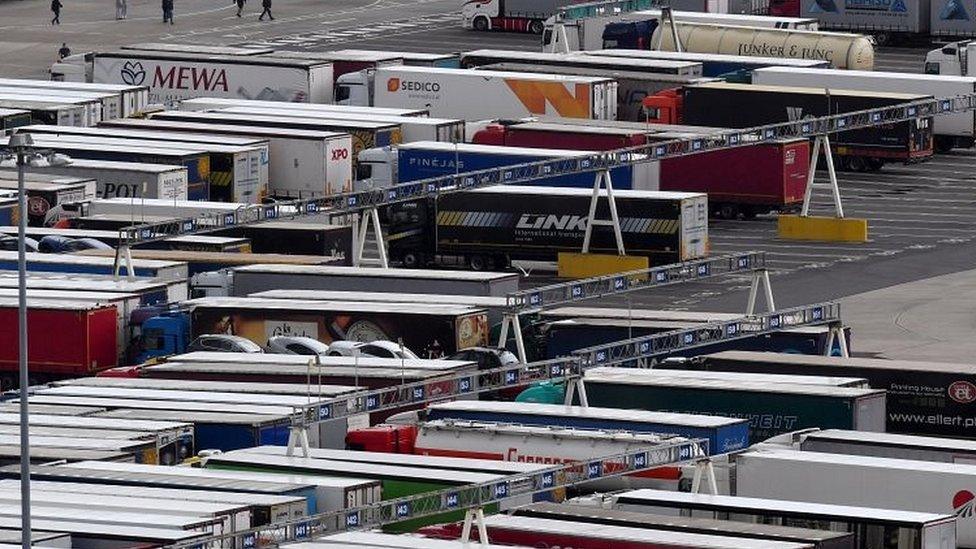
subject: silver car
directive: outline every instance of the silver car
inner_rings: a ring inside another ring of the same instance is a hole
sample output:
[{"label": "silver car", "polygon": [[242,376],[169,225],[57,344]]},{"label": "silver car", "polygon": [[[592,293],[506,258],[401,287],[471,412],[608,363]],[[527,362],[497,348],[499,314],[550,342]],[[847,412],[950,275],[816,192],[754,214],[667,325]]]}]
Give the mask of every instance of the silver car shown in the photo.
[{"label": "silver car", "polygon": [[288,354],[317,356],[327,356],[329,352],[329,346],[313,338],[302,336],[275,336],[268,339],[266,347],[269,353]]}]

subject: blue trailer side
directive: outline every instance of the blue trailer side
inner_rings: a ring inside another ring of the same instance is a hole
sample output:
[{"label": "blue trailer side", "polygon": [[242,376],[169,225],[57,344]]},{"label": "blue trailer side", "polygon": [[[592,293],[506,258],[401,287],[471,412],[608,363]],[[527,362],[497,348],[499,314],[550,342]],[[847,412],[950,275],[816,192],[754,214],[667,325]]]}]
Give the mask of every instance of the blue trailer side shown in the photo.
[{"label": "blue trailer side", "polygon": [[[397,160],[398,182],[401,183],[456,173],[480,170],[550,159],[579,157],[592,153],[585,151],[528,148],[470,144],[455,144],[435,142],[415,142],[399,146],[397,150]],[[525,184],[566,187],[593,187],[594,174],[590,172],[577,175],[571,175],[548,178]],[[621,167],[610,170],[614,188],[634,189],[634,169],[630,167]]]},{"label": "blue trailer side", "polygon": [[595,429],[635,431],[677,435],[692,438],[704,438],[709,441],[709,454],[719,454],[744,448],[749,445],[749,429],[747,420],[703,415],[667,413],[648,413],[644,411],[591,407],[585,408],[546,404],[466,401],[432,405],[427,412],[427,419],[453,419]]}]

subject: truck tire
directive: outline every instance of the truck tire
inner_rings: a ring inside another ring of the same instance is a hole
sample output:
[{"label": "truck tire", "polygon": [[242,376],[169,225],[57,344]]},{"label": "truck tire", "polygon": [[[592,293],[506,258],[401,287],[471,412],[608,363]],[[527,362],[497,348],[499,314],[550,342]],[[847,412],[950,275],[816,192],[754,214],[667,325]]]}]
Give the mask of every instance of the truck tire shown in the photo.
[{"label": "truck tire", "polygon": [[482,31],[482,32],[490,30],[490,25],[489,20],[485,17],[477,17],[473,22],[473,28],[478,31]]},{"label": "truck tire", "polygon": [[423,267],[423,258],[422,254],[410,252],[408,252],[403,255],[402,260],[402,264],[404,268],[418,268]]},{"label": "truck tire", "polygon": [[885,160],[882,158],[867,158],[868,171],[878,171],[882,169],[885,164]]},{"label": "truck tire", "polygon": [[487,260],[486,256],[478,254],[467,256],[467,262],[470,269],[474,271],[482,271],[486,270],[487,266]]},{"label": "truck tire", "polygon": [[951,152],[955,146],[955,141],[953,138],[944,136],[935,136],[935,148],[936,152],[943,154]]},{"label": "truck tire", "polygon": [[718,217],[724,219],[738,219],[740,213],[740,209],[737,205],[729,203],[723,203],[718,206]]},{"label": "truck tire", "polygon": [[847,166],[848,170],[856,172],[863,172],[868,171],[868,162],[866,158],[859,156],[848,156],[847,159]]},{"label": "truck tire", "polygon": [[545,27],[543,21],[539,20],[531,20],[528,25],[528,30],[531,34],[540,35],[543,33]]},{"label": "truck tire", "polygon": [[506,270],[511,267],[511,263],[507,255],[502,254],[498,254],[492,257],[492,269],[502,270]]}]

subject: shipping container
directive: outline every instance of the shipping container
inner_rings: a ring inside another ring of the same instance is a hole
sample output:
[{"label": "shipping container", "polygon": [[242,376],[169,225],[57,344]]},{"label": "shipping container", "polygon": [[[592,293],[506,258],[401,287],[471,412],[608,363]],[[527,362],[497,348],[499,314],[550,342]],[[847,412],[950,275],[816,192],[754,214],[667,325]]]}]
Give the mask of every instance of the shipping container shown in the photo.
[{"label": "shipping container", "polygon": [[[208,502],[238,504],[243,504],[250,508],[252,526],[260,526],[271,523],[300,518],[307,514],[307,502],[303,497],[273,495],[256,493],[218,491],[214,490],[165,488],[142,486],[76,482],[36,481],[32,482],[32,491],[39,493],[79,493],[89,495],[111,495],[135,497],[141,496],[178,502]],[[15,480],[9,479],[0,481],[0,486],[11,487],[19,485]]]},{"label": "shipping container", "polygon": [[[591,189],[502,185],[468,192],[444,194],[434,198],[391,205],[384,214],[389,222],[387,241],[390,257],[409,266],[433,263],[460,263],[478,269],[508,266],[513,259],[556,261],[558,252],[577,252],[581,250],[593,194]],[[613,192],[626,254],[648,256],[653,265],[691,260],[705,256],[708,246],[708,206],[705,194],[620,190]],[[600,227],[592,233],[590,253],[618,253],[613,232],[609,227]],[[610,218],[608,200],[602,199],[597,203],[596,218],[605,220]]]},{"label": "shipping container", "polygon": [[464,52],[461,56],[460,66],[469,69],[497,63],[532,63],[538,66],[538,72],[545,73],[548,66],[597,68],[614,71],[628,71],[667,74],[690,77],[703,77],[702,63],[683,60],[673,60],[633,57],[599,57],[578,54],[485,49]]},{"label": "shipping container", "polygon": [[242,136],[267,140],[269,144],[268,168],[269,172],[268,192],[271,197],[300,198],[332,194],[351,186],[352,170],[350,153],[352,145],[350,136],[341,133],[251,126],[240,126],[171,121],[159,119],[124,119],[102,125],[117,128],[156,130],[162,132],[189,132],[203,134]]},{"label": "shipping container", "polygon": [[690,438],[703,438],[708,440],[710,454],[720,454],[744,448],[748,445],[748,422],[744,419],[676,413],[650,412],[639,410],[623,410],[593,406],[583,407],[544,404],[477,401],[459,401],[450,403],[432,404],[428,409],[427,420],[452,419],[591,429],[624,430],[646,433],[667,433]]},{"label": "shipping container", "polygon": [[613,79],[559,75],[485,71],[474,72],[461,69],[440,69],[421,67],[394,67],[377,70],[374,75],[375,87],[372,104],[382,107],[428,107],[432,116],[476,120],[495,117],[514,118],[537,115],[545,115],[563,118],[616,119],[616,83]]},{"label": "shipping container", "polygon": [[27,111],[30,115],[31,123],[51,124],[65,126],[85,126],[87,112],[84,106],[67,104],[60,102],[55,102],[32,100],[12,100],[0,99],[0,108],[7,110]]},{"label": "shipping container", "polygon": [[98,161],[102,160],[173,165],[185,167],[187,175],[187,195],[190,200],[205,200],[209,196],[210,172],[210,155],[200,147],[187,147],[182,149],[167,147],[138,145],[130,143],[115,144],[103,143],[88,143],[70,142],[50,137],[34,136],[35,144],[75,158]]},{"label": "shipping container", "polygon": [[448,305],[392,304],[281,300],[229,297],[225,298],[201,298],[184,302],[192,317],[191,323],[193,336],[210,333],[233,333],[261,343],[276,335],[307,336],[327,344],[340,340],[367,341],[379,340],[398,341],[421,357],[438,358],[468,347],[488,345],[488,325],[485,311],[473,308]]},{"label": "shipping container", "polygon": [[966,438],[976,438],[976,424],[968,419],[973,417],[972,409],[976,406],[976,369],[968,364],[853,358],[820,357],[783,354],[731,351],[704,356],[699,367],[711,370],[755,372],[772,372],[803,375],[848,375],[866,378],[872,388],[887,390],[887,419],[885,432]]},{"label": "shipping container", "polygon": [[[235,451],[212,456],[206,460],[206,468],[242,471],[273,472],[328,477],[339,475],[345,477],[374,479],[382,482],[382,499],[386,500],[432,492],[436,492],[453,487],[503,481],[506,475],[491,474],[452,470],[335,461],[294,456],[276,456],[240,451]],[[457,511],[421,518],[413,519],[386,525],[383,530],[393,532],[409,532],[427,524],[460,519],[464,512]],[[488,504],[485,511],[492,512],[498,510],[498,504]],[[423,505],[423,499],[413,505]],[[440,496],[436,496],[436,501],[440,501]]]},{"label": "shipping container", "polygon": [[654,372],[623,368],[601,368],[585,372],[585,380],[591,405],[598,406],[702,414],[713,414],[748,419],[750,424],[750,442],[756,443],[775,435],[809,427],[837,428],[884,432],[885,423],[885,390],[782,383],[771,384],[725,379],[664,378]]},{"label": "shipping container", "polygon": [[172,165],[73,158],[68,166],[51,166],[31,167],[31,172],[56,175],[94,179],[96,183],[96,196],[100,198],[127,197],[165,198],[183,200],[187,200],[188,173],[185,167]]},{"label": "shipping container", "polygon": [[[286,102],[242,99],[210,97],[201,97],[183,100],[179,104],[179,109],[185,111],[207,111],[235,107],[284,109],[291,108],[294,104]],[[409,117],[425,117],[429,115],[429,109],[424,108],[414,109],[385,108],[375,107],[312,103],[298,106],[303,110],[312,110],[322,113],[329,112],[349,114],[368,115],[383,115]]]},{"label": "shipping container", "polygon": [[976,465],[976,442],[960,439],[931,437],[833,429],[826,429],[801,434],[798,443],[800,450],[807,451],[904,459]]},{"label": "shipping container", "polygon": [[401,131],[401,142],[406,143],[418,141],[463,142],[465,135],[465,124],[463,120],[457,119],[386,115],[363,113],[324,112],[314,109],[294,108],[304,106],[300,104],[288,104],[287,108],[249,107],[230,107],[220,109],[214,112],[241,114],[268,115],[286,118],[301,118],[307,120],[325,119],[335,124],[335,121],[348,120],[369,121],[382,123],[399,124]]},{"label": "shipping container", "polygon": [[251,243],[252,252],[259,254],[279,254],[341,257],[351,262],[352,254],[352,225],[329,224],[325,219],[313,220],[275,220],[227,228],[211,233],[218,235],[247,238]]},{"label": "shipping container", "polygon": [[[721,83],[707,83],[683,88],[681,109],[684,123],[742,128],[799,120],[809,116],[824,116],[885,107],[932,98],[928,95],[888,92],[875,92]],[[921,161],[933,155],[933,119],[929,117],[889,125],[837,133],[832,136],[833,154],[839,158],[841,166],[847,169],[861,171],[880,168],[885,162],[898,161],[905,163]]]},{"label": "shipping container", "polygon": [[[117,325],[117,313],[114,306],[88,303],[69,303],[31,298],[27,303],[27,329],[30,334],[38,334],[28,340],[28,366],[34,379],[42,380],[92,375],[98,371],[118,366]],[[12,298],[0,298],[0,359],[0,382],[5,390],[18,386],[18,311],[17,300]],[[58,334],[58,345],[52,345],[41,334]],[[17,252],[2,252],[15,255]]]},{"label": "shipping container", "polygon": [[119,117],[129,117],[141,113],[149,105],[149,88],[145,86],[103,84],[79,82],[67,82],[47,80],[0,78],[0,86],[19,88],[33,88],[74,91],[112,93],[119,96]]},{"label": "shipping container", "polygon": [[184,99],[200,96],[207,96],[302,102],[330,102],[334,77],[332,64],[319,61],[277,59],[260,56],[238,56],[128,50],[95,53],[92,80],[98,83],[145,85],[149,87],[149,103],[171,104]]},{"label": "shipping container", "polygon": [[[59,254],[45,254],[28,252],[26,256],[27,264],[27,270],[33,273],[50,272],[80,274],[97,274],[112,275],[114,258],[104,258]],[[185,263],[166,261],[144,260],[133,260],[132,264],[135,276],[155,278],[165,281],[172,280],[187,280],[187,267]],[[17,271],[17,252],[5,251],[0,251],[0,271]],[[123,267],[121,272],[125,273],[127,269]]]},{"label": "shipping container", "polygon": [[[27,192],[28,224],[36,227],[52,225],[61,219],[70,215],[71,204],[87,201],[96,197],[96,184],[94,179],[87,177],[41,175],[32,172],[25,180],[24,187]],[[18,187],[18,180],[16,172],[0,171],[0,189],[16,191]]]},{"label": "shipping container", "polygon": [[[885,92],[896,90],[901,93],[911,93],[942,98],[975,94],[976,90],[976,77],[941,75],[926,75],[876,71],[840,71],[825,69],[804,69],[785,67],[767,67],[752,72],[752,83],[762,85],[827,88],[876,92]],[[940,152],[947,152],[955,147],[973,148],[976,131],[976,114],[972,110],[933,117],[933,129],[936,149]]]},{"label": "shipping container", "polygon": [[31,111],[18,109],[0,108],[0,132],[4,133],[15,128],[31,124]]},{"label": "shipping container", "polygon": [[736,493],[746,497],[789,498],[794,500],[846,505],[883,506],[909,511],[957,515],[956,536],[960,547],[970,547],[976,543],[976,524],[967,519],[976,499],[969,489],[976,474],[976,466],[970,465],[813,452],[799,452],[791,450],[762,449],[735,456]]},{"label": "shipping container", "polygon": [[855,533],[857,548],[862,549],[893,546],[902,549],[924,549],[932,547],[956,547],[956,518],[950,514],[922,513],[892,509],[890,502],[883,508],[863,507],[756,498],[644,489],[616,494],[612,500],[612,509],[671,516],[711,518],[749,523],[775,524],[792,527],[815,527],[826,530]]},{"label": "shipping container", "polygon": [[151,119],[173,121],[205,123],[216,125],[226,125],[267,127],[291,130],[304,130],[336,132],[350,134],[353,149],[349,151],[353,172],[356,168],[356,158],[361,150],[375,147],[399,144],[402,139],[402,131],[399,124],[375,122],[362,120],[311,118],[307,119],[269,115],[251,115],[216,112],[165,111],[153,115]]},{"label": "shipping container", "polygon": [[209,200],[252,204],[260,202],[267,192],[268,178],[268,144],[266,140],[185,134],[174,136],[165,132],[148,132],[107,128],[58,128],[51,126],[35,125],[24,129],[36,139],[41,134],[44,139],[67,144],[97,144],[125,146],[144,146],[161,149],[199,149],[209,154]]},{"label": "shipping container", "polygon": [[449,294],[502,297],[519,290],[519,274],[513,273],[452,271],[448,270],[386,269],[373,269],[354,267],[297,267],[249,266],[234,269],[234,295],[245,296],[256,292],[274,289],[338,290],[353,291],[373,290],[393,284],[399,292]]},{"label": "shipping container", "polygon": [[831,67],[830,62],[825,60],[807,59],[797,59],[778,57],[762,57],[708,53],[702,53],[649,50],[617,49],[608,49],[580,52],[587,56],[685,61],[703,64],[701,76],[710,77],[734,78],[739,76],[748,77],[747,73],[759,68],[768,67],[794,67],[799,69],[818,68],[826,69]]},{"label": "shipping container", "polygon": [[515,515],[565,521],[575,524],[600,524],[678,532],[719,535],[743,539],[741,543],[746,544],[755,539],[810,544],[817,549],[855,549],[855,537],[853,533],[835,532],[821,529],[790,527],[771,524],[754,524],[694,517],[679,517],[613,510],[581,505],[560,505],[549,503],[536,503],[514,511]]}]

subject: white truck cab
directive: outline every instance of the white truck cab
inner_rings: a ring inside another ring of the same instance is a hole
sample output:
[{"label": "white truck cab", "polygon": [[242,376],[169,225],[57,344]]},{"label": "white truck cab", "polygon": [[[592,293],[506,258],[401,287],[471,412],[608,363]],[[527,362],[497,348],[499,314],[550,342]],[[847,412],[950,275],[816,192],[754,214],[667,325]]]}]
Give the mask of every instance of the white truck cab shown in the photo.
[{"label": "white truck cab", "polygon": [[931,50],[926,56],[924,69],[926,74],[935,74],[965,76],[976,76],[976,40],[967,40],[949,44],[937,49]]},{"label": "white truck cab", "polygon": [[71,55],[53,64],[50,69],[51,81],[73,82],[92,82],[94,52],[86,52],[86,53]]},{"label": "white truck cab", "polygon": [[471,0],[463,2],[461,10],[463,27],[466,29],[474,29],[480,31],[486,31],[491,29],[491,19],[499,16],[499,2],[496,0]]},{"label": "white truck cab", "polygon": [[387,146],[362,150],[358,156],[357,172],[354,184],[354,190],[359,191],[392,186],[397,183],[397,166],[398,154],[395,147]]},{"label": "white truck cab", "polygon": [[374,71],[370,69],[360,71],[347,73],[338,77],[335,82],[335,89],[334,104],[341,105],[364,106],[373,106]]}]

